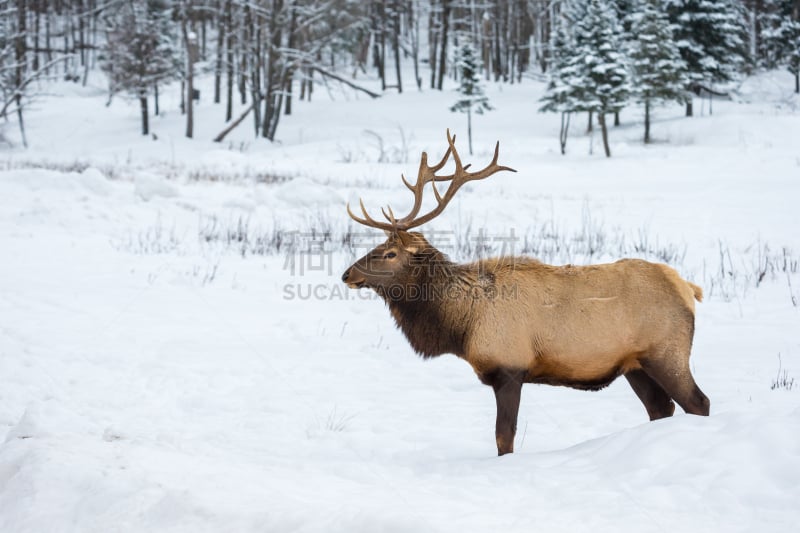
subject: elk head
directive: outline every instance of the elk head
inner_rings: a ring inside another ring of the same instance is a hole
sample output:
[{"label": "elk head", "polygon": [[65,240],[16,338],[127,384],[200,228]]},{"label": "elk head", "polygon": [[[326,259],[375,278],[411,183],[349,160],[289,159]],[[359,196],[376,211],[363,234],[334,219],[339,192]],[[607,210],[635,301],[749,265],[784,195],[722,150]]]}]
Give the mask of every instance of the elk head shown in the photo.
[{"label": "elk head", "polygon": [[[381,209],[386,221],[375,220],[368,213],[362,201],[360,202],[363,218],[356,216],[347,205],[348,215],[358,223],[369,227],[384,230],[387,235],[387,240],[372,250],[352,265],[343,273],[342,280],[351,288],[371,288],[385,298],[391,287],[397,287],[400,294],[403,288],[414,284],[427,263],[446,258],[419,233],[409,231],[437,217],[453,198],[462,185],[470,181],[482,180],[502,170],[517,171],[498,164],[499,141],[496,145],[492,161],[484,169],[469,173],[469,164],[463,165],[455,146],[455,137],[447,130],[448,148],[442,159],[435,165],[429,166],[426,152],[422,153],[416,184],[411,184],[401,175],[403,183],[414,194],[414,201],[410,212],[402,218],[396,218],[391,208]],[[427,213],[420,215],[424,190],[430,182],[437,205]],[[436,175],[446,164],[452,155],[455,168],[453,174]],[[436,182],[448,182],[449,186],[442,195],[437,188]]]}]

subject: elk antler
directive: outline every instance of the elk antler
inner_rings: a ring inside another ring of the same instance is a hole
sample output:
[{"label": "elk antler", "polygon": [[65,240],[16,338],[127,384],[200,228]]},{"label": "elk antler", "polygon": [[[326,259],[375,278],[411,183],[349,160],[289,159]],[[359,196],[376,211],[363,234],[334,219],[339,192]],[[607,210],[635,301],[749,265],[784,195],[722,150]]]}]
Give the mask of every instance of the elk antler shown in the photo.
[{"label": "elk antler", "polygon": [[[405,231],[419,226],[431,220],[440,214],[451,200],[462,185],[469,181],[484,179],[500,171],[506,170],[516,172],[516,170],[509,167],[498,165],[499,140],[496,145],[492,161],[482,170],[475,172],[466,172],[471,165],[463,166],[455,146],[455,135],[451,136],[448,128],[447,137],[449,146],[442,160],[434,166],[428,166],[426,152],[422,153],[418,176],[416,183],[412,185],[401,175],[403,183],[414,195],[414,203],[409,214],[399,219],[395,217],[391,207],[381,210],[388,222],[376,221],[368,213],[362,201],[359,201],[364,218],[360,218],[353,214],[348,203],[347,210],[350,217],[357,222],[366,226],[393,232],[401,230]],[[418,217],[421,206],[424,188],[430,182],[438,205],[430,212]],[[439,176],[435,174],[446,165],[451,153],[455,166],[454,174]],[[435,183],[449,180],[450,184],[444,195],[440,195]]]}]

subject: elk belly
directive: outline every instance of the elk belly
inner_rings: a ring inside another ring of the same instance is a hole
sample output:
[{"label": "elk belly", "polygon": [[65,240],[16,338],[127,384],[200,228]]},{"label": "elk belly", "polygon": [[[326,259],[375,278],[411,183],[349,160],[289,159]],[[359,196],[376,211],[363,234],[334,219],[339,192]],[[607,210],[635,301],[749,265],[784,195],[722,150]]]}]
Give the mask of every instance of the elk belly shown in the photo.
[{"label": "elk belly", "polygon": [[531,381],[594,390],[606,386],[619,376],[631,370],[640,368],[639,360],[648,347],[642,332],[642,322],[635,318],[616,296],[587,296],[561,306],[561,313],[556,313],[540,321],[542,333],[532,336],[536,350],[528,369]]},{"label": "elk belly", "polygon": [[[643,324],[617,296],[606,293],[574,298],[574,287],[572,299],[554,299],[551,294],[527,294],[526,305],[516,305],[524,312],[512,313],[506,309],[492,309],[498,313],[483,317],[478,330],[485,333],[470,338],[467,360],[480,376],[498,368],[527,370],[527,381],[594,390],[604,387],[620,375],[640,367],[639,358],[647,349],[646,336],[642,334]],[[497,320],[501,315],[506,320]]]},{"label": "elk belly", "polygon": [[537,357],[534,363],[528,370],[530,382],[565,386],[588,390],[598,390],[608,385],[618,377],[634,369],[641,368],[638,359],[641,353],[635,353],[623,354],[599,354],[589,357],[570,354],[548,354]]}]

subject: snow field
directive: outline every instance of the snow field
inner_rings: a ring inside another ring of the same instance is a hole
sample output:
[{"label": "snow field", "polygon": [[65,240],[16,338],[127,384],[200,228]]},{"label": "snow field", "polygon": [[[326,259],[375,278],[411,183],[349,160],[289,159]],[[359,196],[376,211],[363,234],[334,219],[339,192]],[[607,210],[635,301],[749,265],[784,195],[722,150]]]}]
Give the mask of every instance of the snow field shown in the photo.
[{"label": "snow field", "polygon": [[[658,109],[652,133],[661,142],[642,148],[639,116],[623,112],[624,126],[611,130],[612,160],[603,159],[597,134],[591,156],[583,117],[575,117],[566,158],[557,153],[557,117],[535,113],[540,83],[489,88],[496,110],[476,119],[475,156],[467,157],[461,116],[446,111],[453,93],[389,95],[377,101],[335,99],[297,106],[296,115],[282,123],[282,144],[262,145],[241,129],[222,147],[203,140],[216,134],[216,125],[199,123],[197,141],[182,140],[180,116],[171,113],[152,124],[158,139],[138,137],[136,108],[119,101],[97,113],[102,96],[62,92],[29,116],[30,151],[9,153],[0,189],[0,531],[210,531],[637,531],[791,532],[800,520],[800,384],[770,390],[781,368],[800,380],[800,278],[797,268],[775,269],[756,287],[760,256],[799,258],[800,122],[768,75],[748,81],[735,102],[714,102],[714,114],[682,119],[679,109]],[[410,204],[398,174],[414,175],[421,149],[440,156],[447,126],[457,133],[463,158],[481,167],[499,138],[501,161],[519,171],[466,187],[448,211],[425,231],[450,239],[486,228],[491,236],[555,233],[555,244],[572,246],[552,256],[574,262],[615,260],[620,240],[676,251],[679,272],[704,286],[708,299],[698,306],[692,371],[713,405],[708,420],[682,414],[652,424],[624,379],[598,394],[534,385],[524,386],[515,455],[495,458],[493,397],[464,363],[449,355],[425,362],[415,356],[378,299],[342,288],[340,273],[365,249],[329,243],[321,256],[290,247],[258,253],[225,236],[245,220],[247,237],[298,230],[306,246],[312,228],[341,236],[350,229],[343,203],[361,198],[373,210],[389,202],[399,214]],[[367,129],[377,132],[399,159],[378,164],[375,138]],[[588,258],[582,237],[602,240],[597,254]],[[257,179],[257,175],[281,176],[278,182]],[[219,173],[220,181],[192,180]],[[52,168],[21,169],[35,162]],[[80,162],[82,172],[62,168]],[[732,274],[717,273],[722,262]]]}]

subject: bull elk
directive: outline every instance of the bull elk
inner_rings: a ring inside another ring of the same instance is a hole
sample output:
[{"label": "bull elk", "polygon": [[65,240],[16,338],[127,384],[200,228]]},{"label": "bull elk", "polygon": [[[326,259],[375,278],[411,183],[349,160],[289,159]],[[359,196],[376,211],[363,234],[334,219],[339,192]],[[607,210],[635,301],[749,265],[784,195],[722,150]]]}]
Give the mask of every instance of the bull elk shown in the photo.
[{"label": "bull elk", "polygon": [[[496,399],[496,443],[499,456],[513,451],[522,383],[548,384],[598,391],[623,374],[653,420],[673,415],[676,401],[688,414],[709,415],[710,402],[696,384],[690,370],[689,360],[694,331],[695,300],[702,301],[702,290],[667,265],[626,258],[613,263],[587,266],[552,266],[527,257],[502,257],[458,265],[429,243],[421,233],[409,231],[439,216],[463,184],[486,178],[498,172],[515,170],[498,164],[499,141],[490,165],[472,173],[463,165],[455,146],[455,137],[447,131],[448,149],[440,162],[430,167],[423,151],[417,181],[412,185],[402,176],[403,183],[415,195],[410,214],[398,219],[390,208],[382,211],[387,221],[374,220],[360,202],[363,218],[356,216],[347,205],[348,216],[362,225],[386,231],[388,238],[347,269],[341,279],[351,288],[371,288],[387,303],[393,317],[415,351],[426,359],[450,352],[470,363],[481,382],[493,388]],[[430,212],[420,215],[424,189],[430,183],[437,205]],[[437,176],[451,156],[455,167],[453,174]],[[435,184],[447,181],[447,190],[441,195]]]}]

